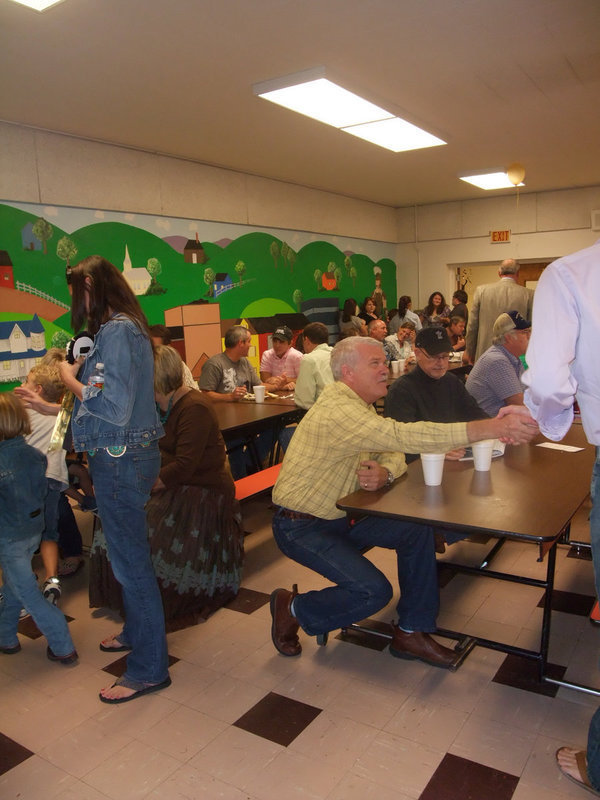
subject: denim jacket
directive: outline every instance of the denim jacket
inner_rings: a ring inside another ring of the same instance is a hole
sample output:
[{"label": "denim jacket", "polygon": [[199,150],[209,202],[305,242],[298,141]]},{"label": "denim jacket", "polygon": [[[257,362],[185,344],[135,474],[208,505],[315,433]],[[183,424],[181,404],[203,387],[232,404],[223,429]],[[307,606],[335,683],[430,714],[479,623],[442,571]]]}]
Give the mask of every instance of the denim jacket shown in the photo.
[{"label": "denim jacket", "polygon": [[[143,444],[162,438],[163,430],[158,418],[154,397],[154,364],[151,342],[132,320],[124,315],[115,315],[101,326],[95,337],[94,344],[85,361],[79,379],[84,385],[82,402],[76,398],[72,420],[73,445],[76,452],[113,446]],[[104,388],[86,385],[98,362],[104,363]]]},{"label": "denim jacket", "polygon": [[13,438],[0,441],[0,536],[3,540],[24,539],[36,535],[41,535],[44,527],[44,501],[47,489],[47,483],[45,475],[47,458],[33,447],[27,444],[22,436]]}]

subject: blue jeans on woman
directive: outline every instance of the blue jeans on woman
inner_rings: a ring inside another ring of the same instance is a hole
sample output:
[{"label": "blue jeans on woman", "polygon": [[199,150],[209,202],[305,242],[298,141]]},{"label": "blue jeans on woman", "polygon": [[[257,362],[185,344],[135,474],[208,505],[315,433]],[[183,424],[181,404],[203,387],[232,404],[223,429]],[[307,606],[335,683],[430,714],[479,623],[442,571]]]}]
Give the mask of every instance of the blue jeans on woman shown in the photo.
[{"label": "blue jeans on woman", "polygon": [[25,538],[7,538],[7,531],[0,538],[0,565],[2,569],[4,585],[0,589],[4,599],[0,609],[0,647],[10,648],[19,644],[17,634],[20,612],[23,607],[29,612],[40,631],[44,634],[53,653],[60,657],[70,655],[75,649],[64,614],[44,598],[41,592],[31,565],[32,558],[40,543],[40,536],[36,534]]},{"label": "blue jeans on woman", "polygon": [[121,586],[125,613],[125,624],[119,640],[132,647],[124,676],[132,681],[148,684],[162,683],[168,676],[168,659],[163,608],[156,577],[152,566],[147,530],[145,506],[160,468],[160,457],[157,441],[145,446],[132,444],[121,457],[112,457],[104,448],[88,452],[88,463],[94,486],[95,494],[113,572]]},{"label": "blue jeans on woman", "polygon": [[439,595],[433,533],[432,527],[376,517],[368,517],[350,526],[345,518],[330,520],[320,518],[304,519],[291,519],[276,512],[273,519],[274,537],[281,551],[290,558],[324,576],[337,585],[320,590],[299,594],[294,601],[294,613],[303,630],[310,635],[318,635],[344,627],[367,617],[383,608],[393,596],[393,588],[383,573],[360,553],[367,546],[378,546],[396,550],[399,586],[401,594],[397,609],[399,626],[408,631],[432,632],[436,630],[436,619],[439,609]]}]

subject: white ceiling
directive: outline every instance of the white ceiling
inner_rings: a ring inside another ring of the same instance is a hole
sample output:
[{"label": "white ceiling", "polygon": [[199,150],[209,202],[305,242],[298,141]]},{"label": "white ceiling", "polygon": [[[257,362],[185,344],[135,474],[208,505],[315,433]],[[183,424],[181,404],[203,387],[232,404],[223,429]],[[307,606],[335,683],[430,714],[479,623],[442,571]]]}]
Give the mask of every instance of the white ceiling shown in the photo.
[{"label": "white ceiling", "polygon": [[[6,0],[0,0],[0,119],[190,159],[394,206],[491,196],[457,179],[457,173],[521,163],[526,167],[526,192],[600,184],[600,2],[596,0],[172,0],[68,0],[41,14]],[[447,146],[395,154],[266,102],[253,94],[251,84],[317,66],[325,66],[329,75],[346,87],[446,139]]]}]

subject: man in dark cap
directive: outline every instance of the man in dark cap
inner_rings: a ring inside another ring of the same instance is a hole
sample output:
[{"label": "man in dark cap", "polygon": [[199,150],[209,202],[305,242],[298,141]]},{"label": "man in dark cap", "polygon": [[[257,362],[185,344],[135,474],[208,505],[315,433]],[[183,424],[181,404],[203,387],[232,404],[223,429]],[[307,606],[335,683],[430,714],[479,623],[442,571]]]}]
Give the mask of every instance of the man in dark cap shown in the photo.
[{"label": "man in dark cap", "polygon": [[477,361],[467,380],[466,386],[468,391],[489,416],[495,416],[504,405],[523,405],[523,396],[524,388],[521,382],[524,366],[520,359],[526,352],[531,332],[531,322],[523,317],[516,309],[498,315],[493,328],[493,343]]},{"label": "man in dark cap", "polygon": [[[467,422],[473,420],[484,419],[489,417],[466,390],[461,380],[448,372],[449,358],[452,346],[445,328],[438,326],[424,328],[417,334],[415,345],[416,368],[397,379],[389,389],[385,402],[385,415],[401,422]],[[465,452],[464,447],[446,453],[446,458],[451,460],[461,458]],[[416,459],[417,455],[405,454],[408,463]]]},{"label": "man in dark cap", "polygon": [[272,347],[263,353],[260,365],[260,372],[261,380],[270,388],[291,390],[295,389],[295,382],[299,372],[302,354],[292,346],[293,333],[289,327],[283,325],[277,327],[272,335]]}]

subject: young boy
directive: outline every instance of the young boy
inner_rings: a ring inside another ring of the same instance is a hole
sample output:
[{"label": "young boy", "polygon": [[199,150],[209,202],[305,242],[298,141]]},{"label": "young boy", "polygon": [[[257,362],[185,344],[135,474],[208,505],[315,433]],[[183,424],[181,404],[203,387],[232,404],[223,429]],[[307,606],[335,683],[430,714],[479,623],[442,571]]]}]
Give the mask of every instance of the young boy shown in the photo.
[{"label": "young boy", "polygon": [[[48,489],[44,507],[45,525],[40,546],[40,551],[45,571],[45,578],[42,589],[45,598],[52,604],[56,604],[61,594],[60,582],[57,576],[58,570],[58,505],[61,492],[68,488],[68,475],[64,450],[60,449],[51,453],[47,452],[56,419],[54,415],[43,415],[31,408],[27,409],[32,433],[26,436],[26,442],[45,455],[48,463],[46,473]],[[38,395],[48,403],[59,403],[65,389],[56,366],[40,364],[31,369],[23,386]]]}]

